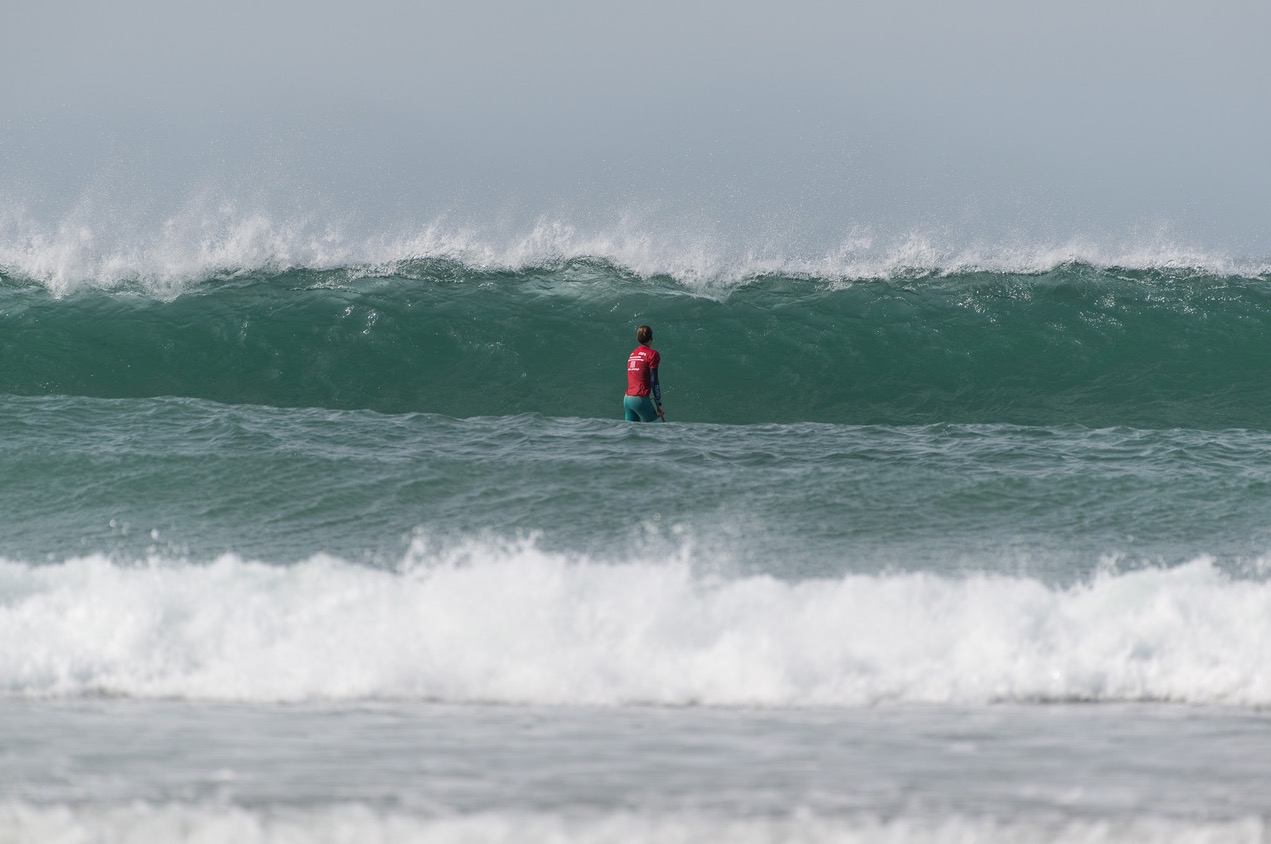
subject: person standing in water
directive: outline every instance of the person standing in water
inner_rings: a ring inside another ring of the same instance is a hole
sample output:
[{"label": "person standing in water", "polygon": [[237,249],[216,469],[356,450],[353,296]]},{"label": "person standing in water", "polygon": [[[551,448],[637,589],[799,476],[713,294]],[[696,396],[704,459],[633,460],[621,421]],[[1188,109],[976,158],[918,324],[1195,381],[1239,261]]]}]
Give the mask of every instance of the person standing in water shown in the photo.
[{"label": "person standing in water", "polygon": [[637,327],[636,336],[638,346],[630,354],[628,360],[628,386],[624,400],[625,417],[627,421],[639,421],[643,422],[664,421],[658,372],[660,361],[660,354],[649,346],[653,337],[652,328],[646,324]]}]

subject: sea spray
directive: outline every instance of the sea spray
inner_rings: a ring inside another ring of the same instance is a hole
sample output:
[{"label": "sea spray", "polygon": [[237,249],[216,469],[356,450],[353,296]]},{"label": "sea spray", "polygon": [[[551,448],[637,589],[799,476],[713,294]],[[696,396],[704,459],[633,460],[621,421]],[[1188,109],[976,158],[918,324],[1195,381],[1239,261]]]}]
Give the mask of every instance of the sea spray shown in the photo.
[{"label": "sea spray", "polygon": [[302,269],[392,275],[416,262],[454,262],[477,272],[521,272],[590,260],[612,265],[641,278],[670,277],[695,289],[731,288],[765,276],[853,280],[970,274],[1043,274],[1067,265],[1196,273],[1215,276],[1262,277],[1271,271],[1267,257],[1208,249],[1171,238],[1165,231],[1052,239],[971,240],[917,227],[885,235],[866,225],[852,224],[819,245],[800,244],[797,232],[784,231],[780,237],[729,236],[703,220],[684,221],[650,209],[620,209],[582,220],[544,213],[511,223],[453,213],[411,223],[398,220],[379,229],[329,208],[282,213],[236,198],[196,191],[176,205],[146,212],[89,196],[59,219],[42,218],[11,198],[0,203],[0,275],[37,282],[61,296],[84,290],[141,287],[153,295],[171,297],[196,287],[206,279],[277,274]]}]

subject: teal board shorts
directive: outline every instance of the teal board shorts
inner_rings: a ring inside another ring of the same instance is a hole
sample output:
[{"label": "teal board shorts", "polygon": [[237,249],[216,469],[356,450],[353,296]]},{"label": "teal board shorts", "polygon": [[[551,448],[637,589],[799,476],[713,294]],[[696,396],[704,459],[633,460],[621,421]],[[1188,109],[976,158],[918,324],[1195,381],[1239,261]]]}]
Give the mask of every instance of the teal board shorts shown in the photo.
[{"label": "teal board shorts", "polygon": [[661,421],[657,413],[655,405],[649,396],[639,396],[625,395],[623,401],[626,421],[650,422]]}]

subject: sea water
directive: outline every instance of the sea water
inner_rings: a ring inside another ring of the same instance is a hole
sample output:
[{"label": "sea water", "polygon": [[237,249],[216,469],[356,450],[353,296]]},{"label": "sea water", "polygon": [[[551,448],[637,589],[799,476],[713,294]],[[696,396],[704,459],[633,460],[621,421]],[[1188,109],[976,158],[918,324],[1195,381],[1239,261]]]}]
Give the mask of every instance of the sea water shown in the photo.
[{"label": "sea water", "polygon": [[[9,253],[0,295],[0,841],[1265,841],[1271,834],[1271,424],[1271,299],[1265,267],[1224,262],[1036,260],[943,266],[758,263],[696,273],[589,255],[503,260],[468,252],[393,260],[167,268],[49,263]],[[654,325],[669,425],[621,422],[623,363],[638,323]]]}]

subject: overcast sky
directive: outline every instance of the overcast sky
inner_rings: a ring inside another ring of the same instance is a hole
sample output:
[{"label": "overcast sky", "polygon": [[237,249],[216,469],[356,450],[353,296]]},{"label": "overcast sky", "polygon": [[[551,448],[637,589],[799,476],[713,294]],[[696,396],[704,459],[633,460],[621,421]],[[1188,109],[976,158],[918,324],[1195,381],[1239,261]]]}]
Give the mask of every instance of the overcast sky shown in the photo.
[{"label": "overcast sky", "polygon": [[74,2],[18,0],[0,13],[0,199],[53,220],[87,196],[109,196],[118,207],[161,209],[197,189],[271,202],[342,207],[372,225],[415,224],[438,214],[595,216],[652,207],[669,219],[705,221],[812,249],[860,226],[879,231],[931,230],[966,239],[1040,238],[1154,232],[1239,253],[1271,257],[1271,4],[1261,0],[1193,2],[816,2],[386,2]]}]

